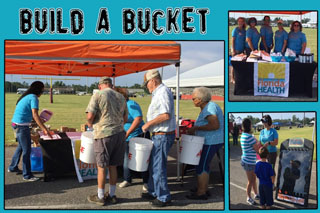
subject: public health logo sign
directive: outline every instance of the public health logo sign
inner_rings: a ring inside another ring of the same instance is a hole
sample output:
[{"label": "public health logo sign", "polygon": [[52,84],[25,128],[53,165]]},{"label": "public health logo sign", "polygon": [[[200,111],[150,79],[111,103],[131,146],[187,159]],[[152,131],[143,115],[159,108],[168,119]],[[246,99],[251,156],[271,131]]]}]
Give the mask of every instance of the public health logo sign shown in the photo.
[{"label": "public health logo sign", "polygon": [[289,85],[289,62],[279,63],[268,63],[260,62],[258,63],[254,63],[254,96],[273,96],[288,97]]}]

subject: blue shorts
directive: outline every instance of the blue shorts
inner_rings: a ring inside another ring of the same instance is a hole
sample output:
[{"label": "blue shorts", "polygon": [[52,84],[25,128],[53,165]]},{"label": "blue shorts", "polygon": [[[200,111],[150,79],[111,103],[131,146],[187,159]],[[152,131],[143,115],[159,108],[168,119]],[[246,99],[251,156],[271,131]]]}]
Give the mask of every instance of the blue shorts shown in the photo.
[{"label": "blue shorts", "polygon": [[203,172],[210,173],[210,163],[214,156],[219,150],[222,146],[224,144],[217,144],[213,145],[203,145],[203,146],[200,159],[199,165],[196,166],[196,171],[197,175],[201,175]]},{"label": "blue shorts", "polygon": [[255,164],[249,164],[245,163],[242,161],[241,160],[241,165],[244,169],[244,170],[249,172],[250,171],[255,171]]},{"label": "blue shorts", "polygon": [[271,187],[267,185],[263,184],[259,184],[259,189],[260,201],[260,205],[272,206],[273,204],[273,187]]}]

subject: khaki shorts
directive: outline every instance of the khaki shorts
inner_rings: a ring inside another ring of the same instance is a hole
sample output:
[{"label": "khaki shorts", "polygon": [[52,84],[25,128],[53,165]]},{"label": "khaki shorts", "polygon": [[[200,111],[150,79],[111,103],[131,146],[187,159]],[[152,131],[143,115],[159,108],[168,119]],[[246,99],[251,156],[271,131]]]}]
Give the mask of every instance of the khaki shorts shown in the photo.
[{"label": "khaki shorts", "polygon": [[96,158],[97,165],[100,167],[104,168],[110,166],[116,166],[123,165],[124,155],[126,146],[125,137],[125,132],[123,131],[121,132],[111,136],[99,139],[95,139],[94,146],[94,150]]}]

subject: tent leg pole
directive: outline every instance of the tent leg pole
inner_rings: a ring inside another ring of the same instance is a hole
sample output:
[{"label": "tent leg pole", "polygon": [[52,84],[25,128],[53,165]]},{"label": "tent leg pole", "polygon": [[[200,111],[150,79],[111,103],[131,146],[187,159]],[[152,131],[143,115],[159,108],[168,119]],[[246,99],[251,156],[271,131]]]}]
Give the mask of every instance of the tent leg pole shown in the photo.
[{"label": "tent leg pole", "polygon": [[179,99],[180,95],[179,88],[180,69],[180,65],[178,62],[176,65],[176,140],[177,160],[177,181],[180,181],[181,177],[180,172],[181,172],[180,169],[180,141],[179,124]]}]

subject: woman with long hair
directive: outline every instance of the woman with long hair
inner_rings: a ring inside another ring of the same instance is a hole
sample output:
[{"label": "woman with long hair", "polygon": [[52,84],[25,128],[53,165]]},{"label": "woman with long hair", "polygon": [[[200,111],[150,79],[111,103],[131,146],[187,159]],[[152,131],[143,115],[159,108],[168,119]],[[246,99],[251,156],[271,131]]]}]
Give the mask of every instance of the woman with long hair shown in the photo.
[{"label": "woman with long hair", "polygon": [[[42,121],[38,113],[39,107],[39,103],[38,99],[42,94],[44,90],[44,84],[39,81],[34,81],[25,93],[21,95],[17,102],[14,114],[12,120],[12,127],[16,134],[16,139],[18,143],[18,146],[12,158],[11,163],[8,169],[8,173],[9,172],[23,173],[23,180],[28,181],[36,181],[40,178],[33,176],[31,170],[30,156],[31,150],[31,136],[29,127],[33,118],[38,125],[42,129],[45,134],[51,136],[48,130]],[[23,168],[22,172],[18,167],[20,160],[21,154],[22,156]]]},{"label": "woman with long hair", "polygon": [[[237,20],[238,26],[232,30],[232,56],[243,53],[245,48],[246,30],[245,18],[241,17],[240,16]],[[231,83],[235,83],[233,68],[231,68]]]},{"label": "woman with long hair", "polygon": [[250,19],[249,17],[248,23],[249,27],[246,32],[246,41],[245,50],[247,55],[249,56],[252,51],[258,50],[258,45],[260,38],[260,34],[256,28],[257,22],[256,18],[252,17]]},{"label": "woman with long hair", "polygon": [[290,32],[288,36],[288,48],[294,51],[297,55],[299,54],[303,54],[305,51],[307,43],[306,36],[303,32],[302,34],[302,25],[299,21],[295,21],[291,24],[290,31]]},{"label": "woman with long hair", "polygon": [[251,122],[247,117],[246,119],[244,119],[242,123],[243,131],[240,140],[242,152],[241,161],[241,165],[245,171],[247,176],[248,181],[246,190],[247,198],[247,203],[251,205],[255,205],[257,203],[251,197],[251,190],[253,189],[255,195],[254,199],[258,199],[260,198],[257,191],[256,176],[254,172],[255,172],[256,159],[256,153],[258,152],[258,148],[259,148],[256,140],[251,131],[252,127]]},{"label": "woman with long hair", "polygon": [[285,30],[283,26],[283,22],[282,20],[278,20],[277,26],[278,24],[278,29],[275,33],[275,43],[274,52],[277,53],[279,52],[283,54],[284,55],[287,45],[288,38],[288,34]]}]

